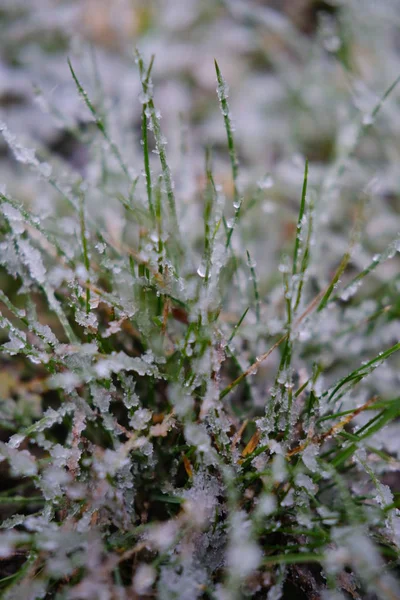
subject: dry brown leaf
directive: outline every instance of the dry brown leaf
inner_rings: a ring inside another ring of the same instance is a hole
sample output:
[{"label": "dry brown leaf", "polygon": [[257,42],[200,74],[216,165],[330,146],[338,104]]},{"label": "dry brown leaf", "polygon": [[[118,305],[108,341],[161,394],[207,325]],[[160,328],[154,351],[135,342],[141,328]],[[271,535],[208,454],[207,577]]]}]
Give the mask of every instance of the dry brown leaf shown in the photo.
[{"label": "dry brown leaf", "polygon": [[256,430],[256,431],[251,438],[246,446],[242,452],[242,457],[246,457],[254,451],[258,444],[260,439],[260,434],[259,430]]},{"label": "dry brown leaf", "polygon": [[193,475],[193,469],[191,464],[189,460],[185,454],[182,454],[183,463],[185,468],[185,470],[189,478],[192,479]]}]

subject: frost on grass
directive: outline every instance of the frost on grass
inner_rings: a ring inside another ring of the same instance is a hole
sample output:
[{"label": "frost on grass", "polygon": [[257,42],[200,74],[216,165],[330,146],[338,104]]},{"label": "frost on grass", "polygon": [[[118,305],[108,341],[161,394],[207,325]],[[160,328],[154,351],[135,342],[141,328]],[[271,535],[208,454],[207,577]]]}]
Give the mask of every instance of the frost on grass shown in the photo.
[{"label": "frost on grass", "polygon": [[[380,129],[369,139],[382,103],[353,82],[356,96],[347,109],[341,91],[331,163],[306,162],[301,153],[289,160],[286,146],[276,148],[283,161],[254,170],[238,156],[246,150],[240,125],[244,108],[231,92],[218,65],[215,103],[222,111],[219,146],[193,165],[192,186],[186,184],[187,149],[177,161],[174,138],[167,145],[150,65],[137,53],[139,106],[142,142],[135,145],[123,113],[129,102],[109,103],[98,81],[93,90],[81,64],[70,62],[72,81],[92,130],[78,138],[89,141],[87,164],[79,175],[48,153],[26,147],[5,123],[0,130],[20,169],[26,169],[31,194],[16,186],[0,191],[1,221],[0,258],[4,288],[0,295],[3,370],[0,379],[0,466],[9,483],[0,496],[5,512],[0,539],[0,557],[11,559],[11,571],[0,582],[6,598],[54,597],[100,599],[143,597],[174,599],[263,597],[279,600],[292,588],[327,597],[393,598],[399,585],[395,571],[400,549],[400,516],[395,492],[399,468],[398,323],[398,235],[381,241],[363,235],[363,222],[377,207],[337,214],[341,193],[354,197],[377,194],[376,186],[366,184],[357,144],[366,136],[361,156],[373,155]],[[306,37],[295,39],[287,21],[277,13],[236,1],[226,8],[250,23],[266,23],[302,57],[311,54]],[[309,111],[318,116],[331,97],[323,78],[292,92],[302,113],[296,133],[301,139]],[[321,21],[319,42],[324,64],[342,51],[338,20]],[[384,204],[398,184],[389,167],[385,177],[393,187],[376,201]],[[256,79],[245,89],[250,98],[266,96]],[[227,146],[226,162],[220,162],[221,143]],[[352,225],[337,234],[341,220]],[[320,140],[302,140],[308,149]],[[238,132],[233,125],[230,103],[238,123]],[[271,121],[271,142],[278,135]],[[258,121],[252,139],[257,146]]]}]

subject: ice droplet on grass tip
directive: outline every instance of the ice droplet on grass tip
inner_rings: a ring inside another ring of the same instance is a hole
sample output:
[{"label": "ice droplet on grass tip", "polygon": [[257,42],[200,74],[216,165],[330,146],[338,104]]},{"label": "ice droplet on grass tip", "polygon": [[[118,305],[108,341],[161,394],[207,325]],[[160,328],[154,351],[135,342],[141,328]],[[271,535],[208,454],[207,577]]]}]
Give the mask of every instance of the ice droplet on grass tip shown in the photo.
[{"label": "ice droplet on grass tip", "polygon": [[202,278],[205,278],[206,274],[206,266],[204,262],[205,261],[202,261],[199,266],[197,270],[197,274]]},{"label": "ice droplet on grass tip", "polygon": [[372,114],[368,113],[364,115],[362,119],[362,123],[364,126],[368,126],[373,124],[374,122],[374,117]]},{"label": "ice droplet on grass tip", "polygon": [[258,371],[259,360],[257,357],[257,362],[252,365],[249,370],[249,375],[256,375]]},{"label": "ice droplet on grass tip", "polygon": [[278,270],[282,273],[288,273],[290,272],[290,268],[288,264],[283,263],[278,266]]},{"label": "ice droplet on grass tip", "polygon": [[270,175],[266,175],[266,176],[259,180],[257,183],[258,188],[262,190],[268,189],[272,188],[274,184],[274,180],[273,179]]},{"label": "ice droplet on grass tip", "polygon": [[362,281],[359,281],[354,283],[347,288],[342,291],[340,295],[341,300],[345,301],[349,300],[352,296],[354,296],[361,285]]},{"label": "ice droplet on grass tip", "polygon": [[249,257],[247,263],[249,267],[250,268],[254,268],[252,269],[256,268],[257,264],[255,260],[254,260]]}]

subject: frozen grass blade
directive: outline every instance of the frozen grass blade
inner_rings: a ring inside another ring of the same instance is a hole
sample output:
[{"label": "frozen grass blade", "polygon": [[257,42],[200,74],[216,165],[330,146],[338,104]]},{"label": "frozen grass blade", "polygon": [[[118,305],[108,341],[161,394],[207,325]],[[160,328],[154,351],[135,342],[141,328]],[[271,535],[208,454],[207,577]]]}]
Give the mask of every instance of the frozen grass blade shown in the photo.
[{"label": "frozen grass blade", "polygon": [[263,559],[263,564],[267,565],[280,564],[297,564],[322,563],[324,559],[324,555],[320,554],[312,553],[300,553],[298,554],[286,554],[276,555]]},{"label": "frozen grass blade", "polygon": [[257,323],[260,323],[260,309],[261,305],[258,288],[257,277],[255,269],[255,264],[252,260],[249,252],[247,249],[246,254],[247,252],[248,265],[250,270],[255,302],[256,315]]},{"label": "frozen grass blade", "polygon": [[295,275],[297,274],[298,266],[298,257],[301,241],[302,230],[304,225],[303,220],[305,212],[307,190],[308,178],[308,160],[306,160],[304,173],[303,184],[300,207],[297,226],[296,230],[296,234],[293,257],[293,263],[292,274]]},{"label": "frozen grass blade", "polygon": [[[142,131],[143,153],[144,163],[146,182],[146,186],[148,201],[150,212],[154,220],[155,215],[152,197],[152,185],[150,164],[148,140],[148,128],[147,107],[147,103],[144,103],[142,109]],[[147,72],[145,72],[143,60],[139,54],[138,59],[140,77],[142,82],[143,92],[147,97],[150,78],[155,56],[152,56]]]},{"label": "frozen grass blade", "polygon": [[[340,380],[330,393],[329,390],[322,395],[328,396],[328,401],[330,401],[336,396],[338,391],[342,390],[341,394],[337,400],[347,391],[362,380],[362,379],[368,375],[393,354],[399,350],[400,350],[400,342],[390,347],[385,351],[381,352],[375,357],[350,373],[350,374]],[[342,389],[345,385],[346,386],[344,392]]]},{"label": "frozen grass blade", "polygon": [[[287,406],[285,410],[287,421],[285,431],[285,439],[287,439],[289,432],[290,417],[293,399],[291,379],[284,383],[280,382],[283,372],[286,371],[289,373],[292,359],[292,345],[291,334],[293,313],[297,308],[301,298],[301,294],[305,271],[308,263],[310,238],[311,234],[311,223],[308,224],[308,234],[303,254],[300,270],[300,275],[298,276],[298,260],[299,254],[302,244],[302,237],[304,225],[308,178],[308,160],[306,160],[305,165],[301,198],[293,255],[292,266],[292,278],[290,283],[288,273],[286,267],[283,271],[284,294],[285,300],[287,320],[286,321],[286,328],[288,335],[282,354],[274,385],[275,390],[280,389],[283,398],[287,397]],[[271,396],[271,401],[267,410],[267,416],[280,409],[276,404],[276,390]],[[297,289],[297,295],[295,303],[293,303],[293,295],[295,291],[294,278],[300,277]],[[279,417],[277,411],[276,418],[276,424]]]},{"label": "frozen grass blade", "polygon": [[55,236],[47,231],[41,226],[40,221],[36,218],[21,204],[17,202],[11,198],[1,193],[0,194],[0,203],[4,203],[9,205],[13,207],[16,211],[20,212],[23,218],[27,224],[42,235],[48,243],[56,249],[58,255],[64,259],[67,264],[68,260],[63,249],[62,249]]},{"label": "frozen grass blade", "polygon": [[384,252],[375,255],[369,265],[354,277],[343,289],[340,293],[332,297],[332,301],[340,299],[347,300],[356,293],[364,278],[371,273],[382,263],[394,257],[400,246],[400,238],[396,238],[387,248]]},{"label": "frozen grass blade", "polygon": [[71,74],[79,93],[92,115],[98,129],[108,143],[111,150],[118,162],[122,170],[130,182],[132,180],[128,169],[124,162],[120,152],[117,146],[111,139],[103,120],[90,100],[87,93],[82,86],[79,81],[72,66],[70,59],[68,59],[68,63]]},{"label": "frozen grass blade", "polygon": [[232,331],[231,335],[228,340],[228,344],[232,341],[236,334],[240,326],[244,320],[249,310],[249,307],[247,307],[241,316],[239,320],[234,327]]},{"label": "frozen grass blade", "polygon": [[350,241],[349,248],[343,257],[329,286],[328,287],[317,309],[317,312],[321,312],[325,308],[329,301],[331,297],[333,292],[337,285],[349,262],[351,258],[351,254],[352,250],[358,239],[360,231],[361,225],[361,209],[357,215],[353,228]]},{"label": "frozen grass blade", "polygon": [[[150,121],[156,144],[156,150],[159,156],[168,202],[172,223],[173,229],[179,236],[179,227],[176,208],[175,197],[173,189],[173,184],[170,169],[168,165],[165,148],[166,142],[162,134],[159,119],[157,115],[150,87],[150,69],[147,70],[149,77],[141,81],[146,104],[150,114],[146,118]],[[138,63],[143,65],[140,70],[145,71],[143,60],[139,51],[135,50]]]},{"label": "frozen grass blade", "polygon": [[212,230],[212,220],[216,194],[215,184],[212,172],[211,163],[211,154],[209,149],[206,150],[206,175],[207,183],[206,194],[203,217],[204,225],[204,258],[205,268],[204,283],[207,284],[210,275],[212,254],[212,237],[213,239]]},{"label": "frozen grass blade", "polygon": [[[263,354],[257,358],[257,360],[247,369],[238,376],[234,381],[221,391],[220,395],[220,399],[224,398],[228,394],[248,376],[256,372],[260,364],[266,360],[272,353],[278,347],[289,337],[289,333],[285,333]],[[297,326],[315,309],[322,297],[322,293],[319,293],[308,306],[293,325]]]},{"label": "frozen grass blade", "polygon": [[351,257],[351,254],[348,250],[344,255],[334,276],[319,305],[317,311],[319,312],[323,310],[327,305],[332,293],[346,268]]},{"label": "frozen grass blade", "polygon": [[[288,386],[291,391],[290,371],[290,367],[292,355],[292,343],[291,339],[292,323],[292,295],[289,288],[289,277],[287,272],[283,273],[284,294],[286,310],[286,329],[287,333],[277,373],[274,384],[274,390],[271,394],[271,398],[266,412],[268,416],[272,415],[275,410],[276,416],[275,418],[277,427],[279,416],[279,411],[281,408],[276,401],[279,388],[282,395],[282,400],[286,395],[288,398],[288,409],[291,408],[292,397],[287,396]],[[285,410],[288,424],[290,415],[290,410]],[[286,370],[285,382],[281,381],[282,375]]]},{"label": "frozen grass blade", "polygon": [[[84,196],[85,195],[81,194],[79,217],[81,230],[81,238],[83,257],[83,261],[87,275],[86,283],[89,284],[90,283],[89,272],[90,274],[90,263],[88,251],[87,237],[85,220],[84,207]],[[89,314],[90,310],[90,288],[88,284],[86,291],[86,304],[85,306],[86,314]]]},{"label": "frozen grass blade", "polygon": [[238,187],[238,180],[239,164],[234,140],[232,123],[227,97],[228,99],[227,85],[222,76],[220,69],[216,60],[214,60],[218,85],[217,91],[226,130],[231,167],[233,186],[233,198],[234,214],[232,226],[228,228],[226,247],[229,247],[232,235],[239,219],[242,202]]},{"label": "frozen grass blade", "polygon": [[313,207],[314,206],[310,205],[308,216],[308,225],[307,236],[306,240],[300,268],[299,277],[300,277],[297,290],[297,295],[293,310],[296,311],[299,305],[301,300],[305,277],[307,270],[309,262],[310,256],[310,252],[311,238],[313,230]]},{"label": "frozen grass blade", "polygon": [[[398,85],[400,82],[400,74],[387,89],[374,107],[371,113],[372,120],[374,120],[380,111],[382,107],[387,99],[392,93]],[[367,124],[363,124],[367,127],[369,126],[368,122]]]},{"label": "frozen grass blade", "polygon": [[219,396],[220,400],[221,400],[243,381],[246,377],[255,372],[256,372],[260,364],[265,361],[280,344],[286,340],[288,334],[286,334],[281,337],[278,340],[270,349],[259,357],[257,359],[250,367],[243,372],[231,383],[222,390]]},{"label": "frozen grass blade", "polygon": [[[105,110],[104,92],[103,85],[99,69],[96,52],[93,44],[90,44],[90,55],[93,71],[94,86],[96,92],[97,100],[99,107],[98,112],[106,129],[107,129],[107,114]],[[107,174],[106,155],[105,149],[102,145],[100,148],[100,154],[102,178],[103,185],[105,185],[107,181],[108,173]]]}]

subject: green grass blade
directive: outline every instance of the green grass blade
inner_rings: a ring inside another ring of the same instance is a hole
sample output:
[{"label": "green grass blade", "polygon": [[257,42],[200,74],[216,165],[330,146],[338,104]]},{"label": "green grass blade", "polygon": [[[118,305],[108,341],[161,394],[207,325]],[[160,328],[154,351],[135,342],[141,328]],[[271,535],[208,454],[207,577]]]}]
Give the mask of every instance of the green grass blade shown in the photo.
[{"label": "green grass blade", "polygon": [[242,203],[242,199],[239,193],[238,186],[238,180],[239,166],[233,133],[233,129],[228,100],[226,83],[223,78],[218,64],[216,60],[214,60],[218,86],[217,91],[221,109],[223,115],[228,145],[233,184],[233,196],[234,214],[232,226],[228,230],[226,245],[227,248],[230,244],[231,237],[239,219]]},{"label": "green grass blade", "polygon": [[[149,207],[150,212],[154,221],[155,213],[152,197],[152,185],[150,163],[148,137],[148,132],[147,103],[144,103],[142,107],[142,132],[143,154],[146,183],[146,188]],[[154,63],[154,54],[151,58],[150,64],[146,73],[145,70],[143,60],[140,55],[138,59],[139,70],[143,89],[143,93],[147,95],[148,91],[152,68]]]},{"label": "green grass blade", "polygon": [[[156,150],[159,156],[164,182],[166,189],[167,198],[172,221],[173,228],[176,234],[179,235],[179,225],[177,215],[175,197],[173,189],[174,189],[171,173],[168,163],[165,148],[165,141],[162,135],[160,123],[156,111],[154,101],[150,93],[150,68],[149,71],[149,79],[141,80],[143,93],[148,96],[147,104],[150,114],[149,118],[152,125],[154,137],[156,144]],[[142,61],[142,68],[144,72],[144,63],[140,53],[136,48],[136,55],[139,65]]]},{"label": "green grass blade", "polygon": [[248,250],[246,250],[248,262],[248,265],[250,270],[255,302],[256,314],[256,318],[258,325],[260,322],[260,311],[261,305],[258,288],[257,277],[255,269],[255,264],[252,262],[250,254]]},{"label": "green grass blade", "polygon": [[[90,264],[88,252],[87,235],[85,219],[84,208],[84,196],[85,195],[81,194],[81,198],[79,216],[81,232],[81,240],[83,256],[83,260],[85,268],[87,274],[87,278],[86,283],[89,284],[90,282],[89,276],[90,268]],[[88,285],[86,288],[86,304],[85,308],[88,315],[90,311],[90,289]]]},{"label": "green grass blade", "polygon": [[303,220],[305,212],[306,197],[307,193],[308,175],[308,160],[306,160],[304,174],[302,191],[300,207],[297,226],[293,257],[293,263],[292,274],[295,275],[297,274],[298,266],[298,256],[300,247],[302,230],[303,228]]},{"label": "green grass blade", "polygon": [[324,396],[328,395],[328,401],[331,401],[342,388],[348,384],[345,391],[360,381],[374,370],[384,361],[400,349],[400,342],[398,342],[366,363],[343,378],[337,383],[331,392],[328,391],[323,394]]},{"label": "green grass blade", "polygon": [[247,307],[243,313],[242,314],[239,320],[234,327],[232,331],[231,335],[228,340],[228,344],[232,341],[236,334],[239,328],[246,316],[248,312],[250,307]]},{"label": "green grass blade", "polygon": [[128,180],[132,180],[127,167],[124,162],[120,152],[116,144],[112,141],[110,137],[104,121],[92,103],[87,93],[81,85],[73,68],[69,57],[67,60],[71,74],[79,93],[93,117],[96,125],[102,135],[109,145],[111,150],[118,162],[122,170],[128,179]]},{"label": "green grass blade", "polygon": [[345,270],[349,261],[351,257],[350,252],[346,252],[342,259],[336,272],[317,309],[317,313],[318,312],[322,311],[326,306],[341,276]]}]

